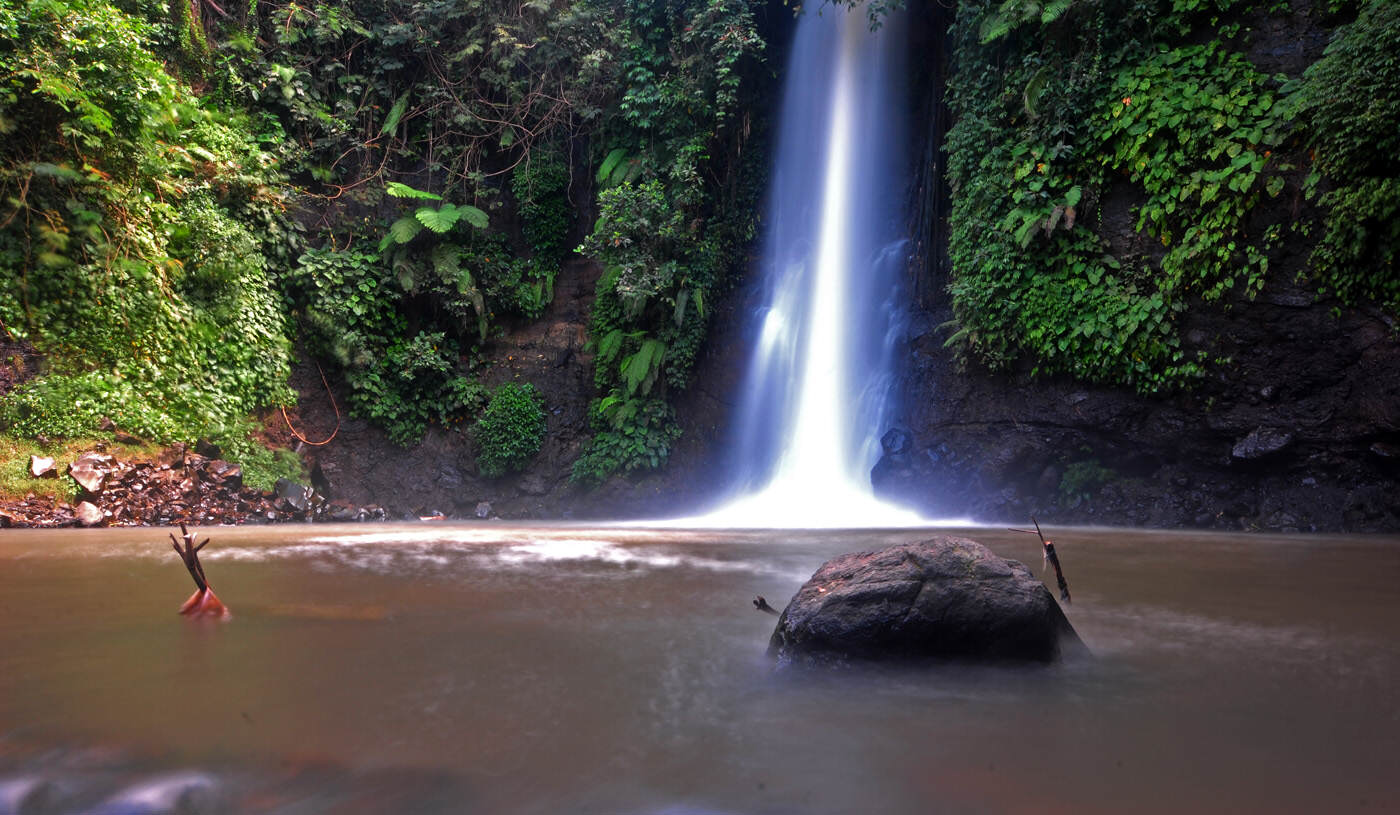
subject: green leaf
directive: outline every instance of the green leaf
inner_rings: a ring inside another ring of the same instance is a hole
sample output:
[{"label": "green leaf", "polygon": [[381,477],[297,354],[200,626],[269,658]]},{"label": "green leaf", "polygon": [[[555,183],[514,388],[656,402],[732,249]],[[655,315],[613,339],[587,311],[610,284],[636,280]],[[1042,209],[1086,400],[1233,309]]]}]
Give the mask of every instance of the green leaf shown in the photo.
[{"label": "green leaf", "polygon": [[483,298],[479,290],[474,287],[463,293],[470,300],[477,315],[478,333],[480,340],[484,342],[486,338],[488,331],[487,313]]},{"label": "green leaf", "polygon": [[449,232],[464,215],[455,205],[445,204],[438,208],[422,207],[414,211],[414,218],[424,226],[436,233],[441,234]]},{"label": "green leaf", "polygon": [[405,244],[412,240],[421,231],[422,226],[414,217],[404,216],[392,223],[389,229],[389,235],[395,243]]},{"label": "green leaf", "polygon": [[442,200],[442,196],[432,193],[419,190],[399,182],[387,182],[385,192],[392,196],[400,198],[435,200]]},{"label": "green leaf", "polygon": [[[474,278],[469,270],[465,269],[458,270],[456,282],[459,294],[470,297],[472,292],[476,290]],[[476,300],[473,298],[473,304],[476,308]]]},{"label": "green leaf", "polygon": [[620,329],[614,329],[602,338],[598,343],[597,357],[600,363],[606,364],[611,362],[621,347],[624,336],[624,332]]},{"label": "green leaf", "polygon": [[646,395],[654,384],[662,364],[666,348],[665,343],[655,339],[646,339],[639,350],[622,361],[620,372],[623,378],[629,396],[639,391]]},{"label": "green leaf", "polygon": [[474,227],[480,229],[486,229],[489,225],[489,218],[486,212],[476,207],[469,205],[463,205],[456,208],[461,213],[461,217]]},{"label": "green leaf", "polygon": [[406,264],[402,264],[397,267],[396,271],[399,284],[406,292],[413,293],[415,286],[415,277],[412,267]]},{"label": "green leaf", "polygon": [[673,319],[678,328],[682,326],[684,322],[686,308],[690,298],[691,290],[688,288],[682,288],[677,296],[675,310]]},{"label": "green leaf", "polygon": [[[409,91],[405,91],[394,103],[380,131],[381,135],[388,135],[396,129],[407,107],[409,96]],[[398,182],[390,182],[389,187],[394,186]],[[413,190],[405,185],[399,184],[398,186]],[[391,196],[397,194],[390,191]],[[411,196],[397,196],[401,197],[413,197]]]},{"label": "green leaf", "polygon": [[443,281],[452,281],[456,279],[460,270],[460,252],[458,247],[451,243],[440,243],[433,247],[431,258],[434,270]]},{"label": "green leaf", "polygon": [[1048,24],[1053,22],[1061,16],[1074,4],[1075,0],[1053,0],[1045,4],[1041,14],[1041,21],[1043,25]]},{"label": "green leaf", "polygon": [[626,157],[627,153],[626,149],[622,148],[615,148],[607,154],[599,168],[595,180],[599,184],[604,184],[609,178],[619,163]]}]

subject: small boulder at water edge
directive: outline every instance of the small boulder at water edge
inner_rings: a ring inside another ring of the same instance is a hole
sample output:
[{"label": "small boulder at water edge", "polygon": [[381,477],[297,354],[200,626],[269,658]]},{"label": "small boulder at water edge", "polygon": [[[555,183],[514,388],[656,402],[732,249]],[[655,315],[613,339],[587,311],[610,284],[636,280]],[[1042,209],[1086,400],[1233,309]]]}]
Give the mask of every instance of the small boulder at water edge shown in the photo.
[{"label": "small boulder at water edge", "polygon": [[74,516],[78,523],[84,526],[96,526],[104,522],[104,516],[101,510],[95,505],[86,501],[77,504],[74,509]]},{"label": "small boulder at water edge", "polygon": [[900,662],[938,660],[985,662],[1052,662],[1064,654],[1088,652],[1051,594],[1024,564],[997,556],[979,542],[960,537],[940,536],[925,541],[901,544],[881,550],[843,555],[827,562],[806,582],[782,612],[768,650],[781,664],[862,661]]}]

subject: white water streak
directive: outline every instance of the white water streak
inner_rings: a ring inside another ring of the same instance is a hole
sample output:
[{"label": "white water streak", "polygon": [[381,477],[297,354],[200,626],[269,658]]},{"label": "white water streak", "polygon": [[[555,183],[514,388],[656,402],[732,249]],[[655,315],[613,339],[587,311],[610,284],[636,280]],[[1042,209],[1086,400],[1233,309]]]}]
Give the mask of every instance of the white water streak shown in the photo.
[{"label": "white water streak", "polygon": [[[889,153],[903,148],[902,115],[891,107],[892,66],[899,62],[886,52],[898,46],[898,39],[869,30],[863,10],[850,13],[828,7],[823,14],[808,12],[800,23],[785,92],[785,115],[778,145],[764,269],[775,278],[747,390],[750,403],[742,415],[741,451],[740,481],[768,476],[716,512],[677,523],[694,526],[815,528],[928,526],[926,518],[876,499],[868,475],[880,452],[876,439],[889,419],[890,352],[896,331],[888,297],[895,282],[887,248],[903,246],[892,201],[903,199],[903,179]],[[819,191],[805,176],[820,168]],[[813,147],[824,132],[824,156]],[[813,213],[811,197],[821,203]]]}]

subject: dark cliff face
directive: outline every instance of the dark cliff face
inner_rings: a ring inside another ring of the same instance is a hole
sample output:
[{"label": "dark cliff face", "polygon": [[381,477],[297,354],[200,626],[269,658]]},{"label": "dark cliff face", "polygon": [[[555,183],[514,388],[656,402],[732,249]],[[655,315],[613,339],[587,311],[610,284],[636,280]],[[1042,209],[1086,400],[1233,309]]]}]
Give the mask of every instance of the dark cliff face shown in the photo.
[{"label": "dark cliff face", "polygon": [[[568,517],[580,493],[569,486],[569,473],[588,432],[587,407],[594,394],[591,357],[585,350],[586,328],[599,268],[583,261],[567,263],[556,283],[556,297],[540,319],[519,327],[489,344],[479,378],[489,388],[509,381],[532,382],[543,396],[548,429],[542,447],[525,472],[494,479],[481,478],[470,426],[431,427],[420,443],[407,447],[394,444],[382,430],[365,421],[342,415],[334,442],[323,446],[302,445],[299,450],[311,470],[313,481],[329,498],[384,506],[393,518],[442,513],[456,517],[492,516],[545,519]],[[298,407],[292,418],[298,429],[309,440],[325,439],[338,424],[314,364],[304,360],[294,370],[293,383],[299,392]],[[331,381],[341,404],[345,403],[343,387]]]},{"label": "dark cliff face", "polygon": [[1267,288],[1255,302],[1194,311],[1186,335],[1191,344],[1230,360],[1212,367],[1206,379],[1188,392],[1155,397],[1061,380],[1033,379],[1026,374],[992,375],[973,366],[961,369],[943,346],[935,315],[923,314],[911,338],[906,400],[914,450],[886,458],[876,472],[877,490],[933,515],[1019,521],[1031,515],[1062,522],[1243,529],[1380,531],[1400,528],[1400,349],[1391,319],[1367,309],[1343,309],[1334,317],[1332,304],[1315,302],[1311,292],[1281,283]]}]

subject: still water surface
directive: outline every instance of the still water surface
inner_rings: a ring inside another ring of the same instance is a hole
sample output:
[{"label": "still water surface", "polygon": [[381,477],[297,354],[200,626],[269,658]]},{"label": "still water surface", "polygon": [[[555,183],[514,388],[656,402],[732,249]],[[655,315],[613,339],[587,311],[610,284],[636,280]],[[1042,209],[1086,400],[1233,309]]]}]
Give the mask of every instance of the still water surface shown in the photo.
[{"label": "still water surface", "polygon": [[[775,619],[749,605],[759,593],[779,608],[828,556],[926,536],[928,531],[728,532],[495,525],[216,528],[204,557],[209,578],[235,616],[225,623],[189,621],[173,613],[193,587],[161,530],[0,532],[0,812],[44,781],[51,811],[109,806],[173,773],[192,773],[215,790],[205,805],[232,812],[713,813],[1150,812],[1400,812],[1400,539],[1063,530],[1054,535],[1075,599],[1067,614],[1097,657],[1088,663],[1030,670],[956,668],[807,675],[776,674],[763,653]],[[982,528],[967,534],[1039,570],[1035,537]]]}]

